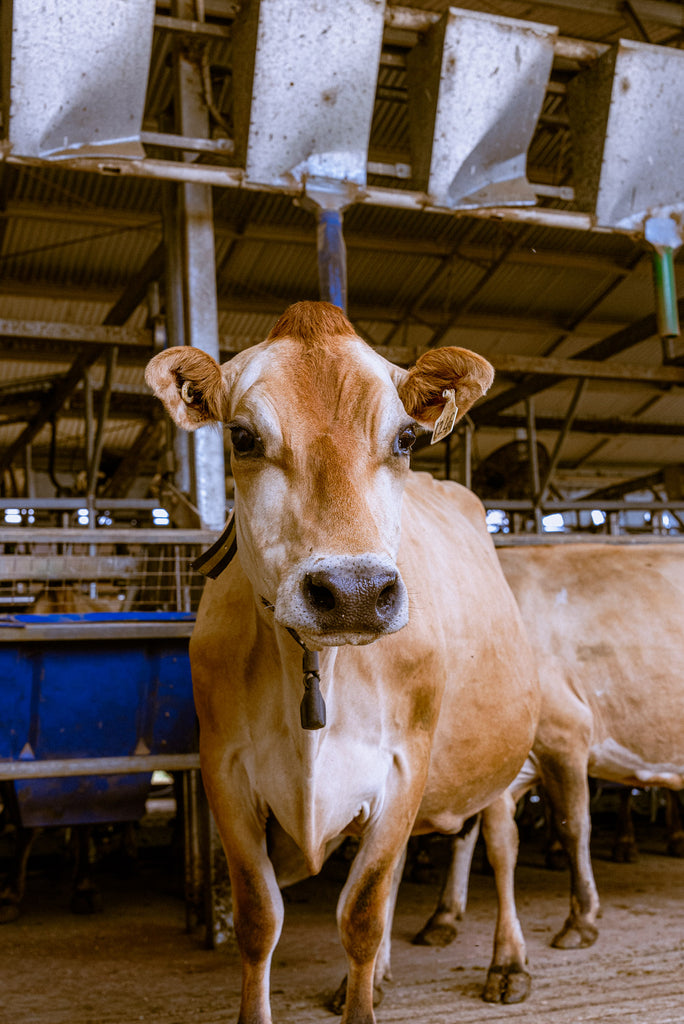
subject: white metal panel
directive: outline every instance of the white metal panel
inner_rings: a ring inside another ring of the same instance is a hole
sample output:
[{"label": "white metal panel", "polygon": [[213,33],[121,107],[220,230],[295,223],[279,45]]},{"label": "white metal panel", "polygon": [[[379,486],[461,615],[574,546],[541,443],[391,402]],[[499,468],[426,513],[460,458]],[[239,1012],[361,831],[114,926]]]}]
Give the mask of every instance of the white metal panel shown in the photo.
[{"label": "white metal panel", "polygon": [[270,185],[290,185],[312,176],[360,185],[365,185],[368,146],[384,24],[384,0],[287,0],[256,0],[244,5],[234,29],[235,96],[238,145],[246,149],[246,169],[249,180]]},{"label": "white metal panel", "polygon": [[82,0],[13,0],[11,7],[11,33],[4,41],[4,60],[11,44],[9,139],[14,152],[23,156],[48,157],[105,154],[133,157],[145,156],[139,137],[142,124],[152,42],[155,8],[154,0],[102,0],[84,5]]},{"label": "white metal panel", "polygon": [[409,98],[413,147],[412,162],[418,186],[427,190],[435,205],[458,208],[527,203],[536,204],[536,194],[525,178],[527,151],[540,114],[554,55],[555,27],[459,10],[452,7],[409,55]]}]

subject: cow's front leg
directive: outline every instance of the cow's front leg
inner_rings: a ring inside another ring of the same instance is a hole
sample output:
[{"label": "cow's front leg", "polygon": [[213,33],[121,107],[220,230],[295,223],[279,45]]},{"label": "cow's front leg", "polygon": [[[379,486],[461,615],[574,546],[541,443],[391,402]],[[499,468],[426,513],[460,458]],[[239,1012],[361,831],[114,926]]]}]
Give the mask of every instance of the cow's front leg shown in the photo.
[{"label": "cow's front leg", "polygon": [[[382,1001],[383,995],[382,983],[392,981],[391,966],[391,935],[398,892],[406,862],[407,848],[405,847],[393,872],[389,899],[388,899],[385,912],[385,924],[382,940],[379,947],[375,963],[373,989],[373,1005],[377,1006]],[[338,1015],[342,1015],[345,1006],[348,980],[346,975],[327,1005],[330,1010]]]},{"label": "cow's front leg", "polygon": [[571,877],[570,913],[562,929],[553,939],[552,945],[562,949],[583,948],[592,945],[598,936],[597,922],[600,906],[591,863],[590,850],[590,834],[591,828],[588,780],[586,770],[586,759],[555,756],[547,754],[542,761],[544,782],[553,808],[556,827],[569,861]]},{"label": "cow's front leg", "polygon": [[348,969],[343,1017],[343,1024],[376,1024],[373,1009],[374,997],[374,981],[376,964],[386,930],[389,938],[393,903],[399,879],[399,867],[409,835],[408,830],[392,843],[392,832],[397,828],[389,821],[377,822],[372,834],[366,835],[362,841],[339,899],[337,913],[339,931],[348,960]]},{"label": "cow's front leg", "polygon": [[283,919],[283,902],[273,866],[267,854],[265,823],[255,808],[241,808],[239,799],[236,794],[232,799],[209,800],[227,857],[232,892],[235,934],[241,958],[242,976],[241,1005],[238,1024],[271,1024],[269,988],[272,955],[280,936]]},{"label": "cow's front leg", "polygon": [[441,892],[436,910],[421,930],[412,940],[414,944],[445,947],[456,938],[457,932],[456,922],[462,919],[466,909],[471,866],[480,828],[480,816],[476,815],[468,820],[461,831],[453,839],[449,869]]},{"label": "cow's front leg", "polygon": [[494,872],[498,903],[498,909],[493,958],[483,995],[484,1000],[490,1002],[517,1003],[525,999],[530,990],[530,976],[526,969],[526,947],[515,904],[514,885],[514,875],[517,859],[519,840],[515,816],[516,803],[510,791],[506,792],[483,811],[482,826],[487,849],[487,856]]}]

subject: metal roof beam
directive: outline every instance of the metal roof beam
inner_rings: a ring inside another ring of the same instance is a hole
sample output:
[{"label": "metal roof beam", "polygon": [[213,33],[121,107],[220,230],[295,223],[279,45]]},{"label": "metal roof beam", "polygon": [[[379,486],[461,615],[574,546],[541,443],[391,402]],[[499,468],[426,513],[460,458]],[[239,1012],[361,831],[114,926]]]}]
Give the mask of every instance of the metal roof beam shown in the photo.
[{"label": "metal roof beam", "polygon": [[[655,313],[650,315],[612,334],[606,338],[586,348],[571,358],[572,361],[602,361],[650,338],[657,334],[657,325]],[[472,416],[476,423],[482,423],[488,418],[554,385],[558,381],[558,377],[544,374],[534,375],[531,379],[488,400],[473,411]],[[684,315],[684,297],[677,302],[680,316]]]},{"label": "metal roof beam", "polygon": [[[0,319],[0,359],[15,360],[19,355],[23,361],[44,357],[56,361],[66,361],[76,348],[115,344],[120,347],[122,358],[134,361],[150,357],[153,353],[153,335],[147,331],[133,331],[128,329],[104,328],[100,325],[89,326],[26,320]],[[470,312],[460,319],[457,330],[519,332],[546,335],[563,327],[555,318],[537,318]],[[218,303],[220,311],[226,313],[261,315],[275,318],[283,312],[287,300],[262,299],[258,301],[229,298]],[[358,323],[369,322],[381,323],[394,322],[400,317],[402,311],[387,307],[358,305],[351,308],[352,319]],[[604,336],[607,330],[614,329],[619,325],[603,322],[583,323],[581,331],[582,336]],[[435,328],[445,322],[442,310],[421,310],[421,322]],[[264,338],[247,339],[242,348]],[[381,351],[387,355],[388,347],[381,347]],[[509,372],[526,372],[512,368]],[[224,337],[222,345],[228,345]]]},{"label": "metal roof beam", "polygon": [[[679,28],[684,28],[684,8],[681,3],[669,2],[665,0],[631,0],[631,5],[640,19]],[[624,18],[625,12],[625,5],[624,0],[537,0],[538,6],[567,9],[600,16],[613,16]]]},{"label": "metal roof beam", "polygon": [[[577,418],[573,421],[572,432],[609,436],[665,436],[682,438],[682,423],[661,423],[637,420],[630,418],[615,417],[606,419],[581,419]],[[485,418],[478,422],[478,426],[492,429],[513,431],[527,428],[527,418],[523,415],[499,415]],[[536,421],[537,432],[551,431],[557,433],[563,429],[564,417],[537,416]]]},{"label": "metal roof beam", "polygon": [[[126,229],[137,228],[161,229],[161,220],[127,210],[119,211],[101,207],[86,210],[81,207],[51,205],[47,208],[41,204],[19,200],[8,202],[6,211],[0,211],[0,219],[33,219],[48,222],[93,225]],[[345,231],[345,245],[351,250],[398,252],[438,258],[443,258],[453,253],[453,246],[424,236],[389,235],[385,233],[373,234]],[[560,248],[552,250],[535,247],[535,251],[524,249],[511,252],[507,261],[515,264],[541,266],[548,265],[591,270],[619,271],[625,267],[619,260],[606,256],[582,253]],[[215,234],[217,239],[233,239],[239,241],[261,241],[273,244],[293,244],[316,248],[315,230],[305,228],[264,224],[251,224],[241,231],[227,221],[215,220]],[[491,261],[493,247],[474,244],[457,245],[457,254],[467,261]]]},{"label": "metal roof beam", "polygon": [[[504,353],[495,353],[487,356],[499,374],[541,375],[557,378],[581,378],[619,382],[642,383],[657,386],[684,386],[684,367],[647,364],[626,364],[600,360],[564,359],[542,356],[527,356]],[[36,339],[51,342],[68,342],[91,346],[114,346],[139,350],[141,359],[148,359],[154,350],[153,335],[150,330],[131,331],[125,328],[97,325],[90,326],[47,322],[0,319],[0,338]],[[374,346],[375,350],[392,362],[408,365],[429,349],[423,347],[385,346]],[[14,400],[24,386],[26,401],[36,392],[35,380],[27,381],[24,385],[19,378],[14,386],[6,386],[1,390]],[[249,346],[249,343],[236,345],[233,339],[225,336],[219,339],[221,358],[227,358]],[[135,387],[114,385],[114,391],[129,392],[138,391]]]},{"label": "metal roof beam", "polygon": [[[0,453],[0,472],[11,466],[14,459],[37,435],[40,431],[59,411],[78,386],[85,373],[106,351],[106,346],[98,345],[79,354],[66,374],[57,381],[51,392],[44,401],[38,414],[24,429],[19,436],[4,452]],[[119,326],[124,324],[136,309],[146,294],[149,283],[161,275],[164,265],[164,254],[163,247],[159,246],[146,262],[142,269],[132,278],[127,287],[111,308],[104,321],[104,326]]]},{"label": "metal roof beam", "polygon": [[[638,420],[632,417],[612,417],[604,419],[575,418],[572,425],[572,433],[592,434],[597,437],[629,436],[642,437],[682,437],[681,423]],[[114,392],[108,417],[112,420],[129,421],[152,419],[158,404],[157,399],[151,394],[123,394]],[[479,424],[481,429],[511,432],[526,427],[527,423],[526,415],[496,415]],[[536,421],[537,432],[552,432],[556,434],[562,430],[565,420],[564,416],[537,416]],[[69,416],[74,419],[81,419],[80,398],[70,411]],[[418,452],[429,445],[429,434],[420,438]],[[0,423],[0,429],[7,424]],[[654,457],[654,464],[659,461]]]}]

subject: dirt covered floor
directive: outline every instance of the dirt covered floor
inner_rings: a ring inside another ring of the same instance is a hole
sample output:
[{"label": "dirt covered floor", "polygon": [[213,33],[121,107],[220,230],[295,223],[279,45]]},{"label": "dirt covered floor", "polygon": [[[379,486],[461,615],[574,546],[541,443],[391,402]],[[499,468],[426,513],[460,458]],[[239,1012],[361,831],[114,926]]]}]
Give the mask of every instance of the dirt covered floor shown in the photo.
[{"label": "dirt covered floor", "polygon": [[[434,907],[438,886],[434,871],[427,870],[428,882],[408,881],[402,885],[394,931],[393,960],[394,980],[377,1012],[378,1024],[499,1024],[579,1024],[583,1022],[634,1024],[682,1024],[684,1020],[684,863],[662,855],[664,838],[656,832],[640,837],[641,859],[636,865],[615,865],[607,859],[609,835],[594,841],[595,870],[604,908],[600,936],[594,948],[570,952],[553,950],[548,943],[565,918],[568,901],[568,873],[544,870],[540,845],[524,843],[517,877],[520,913],[528,944],[533,986],[528,1002],[513,1006],[489,1006],[479,999],[491,953],[495,909],[493,881],[482,869],[482,855],[477,853],[468,913],[455,943],[448,950],[413,947],[409,941]],[[17,1024],[221,1024],[237,1020],[239,993],[238,957],[233,947],[214,953],[203,948],[201,934],[185,932],[185,912],[168,846],[141,843],[138,868],[123,875],[114,860],[101,862],[97,876],[103,892],[104,912],[90,918],[74,917],[68,911],[69,873],[56,874],[51,857],[34,858],[21,919],[0,929],[3,1020]],[[322,1024],[336,1020],[324,1008],[324,1001],[344,974],[344,958],[336,934],[334,908],[344,869],[342,861],[329,864],[323,875],[287,891],[285,929],[274,959],[272,993],[274,1024]]]}]

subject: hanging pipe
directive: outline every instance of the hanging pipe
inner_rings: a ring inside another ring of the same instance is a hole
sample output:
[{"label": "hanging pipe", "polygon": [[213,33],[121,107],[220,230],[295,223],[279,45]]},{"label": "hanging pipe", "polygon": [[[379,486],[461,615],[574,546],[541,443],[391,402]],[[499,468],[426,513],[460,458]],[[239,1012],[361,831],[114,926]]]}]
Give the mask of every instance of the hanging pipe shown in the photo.
[{"label": "hanging pipe", "polygon": [[343,211],[358,196],[356,187],[346,182],[324,178],[311,178],[306,183],[304,196],[294,202],[315,215],[317,223],[317,244],[319,291],[321,300],[330,302],[347,312],[347,258],[343,230]]},{"label": "hanging pipe", "polygon": [[673,338],[679,336],[680,332],[677,303],[677,295],[674,264],[674,249],[670,247],[659,247],[652,253],[652,263],[656,302],[656,315],[659,335],[664,339]]},{"label": "hanging pipe", "polygon": [[674,255],[682,242],[682,230],[678,222],[670,217],[651,217],[644,224],[644,238],[653,246],[652,263],[658,332],[663,343],[663,357],[665,362],[675,358],[673,339],[680,335],[677,299],[677,291],[674,264]]},{"label": "hanging pipe", "polygon": [[318,207],[317,212],[317,238],[319,289],[321,299],[337,306],[346,312],[347,304],[346,248],[342,228],[343,215],[341,207],[335,209]]}]

